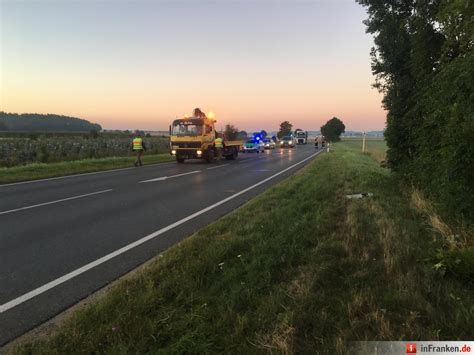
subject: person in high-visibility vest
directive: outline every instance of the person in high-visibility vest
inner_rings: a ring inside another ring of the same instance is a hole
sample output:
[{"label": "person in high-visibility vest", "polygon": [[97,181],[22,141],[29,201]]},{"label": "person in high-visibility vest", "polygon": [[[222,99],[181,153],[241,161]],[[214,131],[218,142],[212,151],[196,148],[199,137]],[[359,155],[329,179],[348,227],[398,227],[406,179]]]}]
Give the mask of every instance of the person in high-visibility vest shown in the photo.
[{"label": "person in high-visibility vest", "polygon": [[141,136],[137,136],[133,139],[132,144],[132,149],[133,151],[136,155],[136,159],[134,163],[135,167],[142,166],[142,163],[141,158],[146,148],[145,144]]},{"label": "person in high-visibility vest", "polygon": [[220,163],[222,156],[222,151],[224,147],[223,143],[223,139],[219,136],[218,136],[216,132],[216,137],[214,141],[214,146],[216,150],[217,154],[217,162]]}]

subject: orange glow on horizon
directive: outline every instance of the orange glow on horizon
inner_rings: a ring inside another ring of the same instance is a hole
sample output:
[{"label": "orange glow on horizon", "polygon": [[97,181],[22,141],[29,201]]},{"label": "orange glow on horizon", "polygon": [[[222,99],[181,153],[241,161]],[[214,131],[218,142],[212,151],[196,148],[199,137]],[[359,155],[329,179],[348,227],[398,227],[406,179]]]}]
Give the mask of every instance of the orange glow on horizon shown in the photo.
[{"label": "orange glow on horizon", "polygon": [[[167,31],[173,15],[193,19],[195,15],[192,7],[176,7],[164,2],[144,2],[142,7],[125,1],[122,6],[108,6],[102,2],[77,2],[77,6],[56,3],[48,5],[32,2],[27,6],[10,3],[4,7],[7,14],[3,19],[2,63],[4,68],[0,82],[0,110],[15,113],[49,113],[82,118],[101,125],[105,129],[166,130],[171,121],[198,106],[213,120],[218,112],[218,129],[229,123],[242,130],[251,131],[261,130],[276,131],[283,120],[289,120],[296,129],[316,130],[335,115],[345,123],[347,130],[382,130],[385,126],[386,112],[381,108],[382,95],[370,87],[374,80],[370,65],[370,51],[373,41],[366,33],[362,21],[366,16],[365,10],[353,2],[343,2],[317,2],[297,5],[289,2],[274,7],[269,1],[250,5],[245,2],[235,2],[231,7],[203,2],[198,5],[214,13],[213,21],[195,26],[193,21],[184,21],[166,36],[155,35]],[[91,23],[96,32],[91,36],[88,20],[93,7],[97,16]],[[44,20],[58,11],[67,22]],[[135,14],[122,21],[122,11]],[[342,17],[346,26],[331,26],[340,23]],[[263,20],[267,30],[260,31]],[[248,17],[250,6],[253,20]],[[225,25],[216,28],[214,22]]]}]

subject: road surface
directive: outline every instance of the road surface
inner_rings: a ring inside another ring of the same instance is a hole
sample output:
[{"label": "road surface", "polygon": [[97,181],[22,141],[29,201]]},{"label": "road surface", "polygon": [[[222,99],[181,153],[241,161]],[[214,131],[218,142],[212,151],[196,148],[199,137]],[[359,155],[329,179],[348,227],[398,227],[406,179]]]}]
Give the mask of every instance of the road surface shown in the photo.
[{"label": "road surface", "polygon": [[206,225],[232,210],[307,164],[319,154],[311,144],[291,149],[278,149],[259,154],[254,153],[242,154],[234,161],[225,160],[219,165],[196,160],[178,164],[174,162],[142,167],[56,178],[0,186],[0,346],[47,320]]}]

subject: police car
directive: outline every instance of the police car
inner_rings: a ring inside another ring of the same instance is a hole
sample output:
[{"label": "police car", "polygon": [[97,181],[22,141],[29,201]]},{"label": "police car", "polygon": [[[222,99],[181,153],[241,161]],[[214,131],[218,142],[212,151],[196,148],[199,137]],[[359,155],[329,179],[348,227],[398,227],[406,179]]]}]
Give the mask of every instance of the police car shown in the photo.
[{"label": "police car", "polygon": [[258,152],[256,153],[264,152],[264,145],[261,140],[252,138],[253,139],[248,139],[243,145],[243,152]]}]

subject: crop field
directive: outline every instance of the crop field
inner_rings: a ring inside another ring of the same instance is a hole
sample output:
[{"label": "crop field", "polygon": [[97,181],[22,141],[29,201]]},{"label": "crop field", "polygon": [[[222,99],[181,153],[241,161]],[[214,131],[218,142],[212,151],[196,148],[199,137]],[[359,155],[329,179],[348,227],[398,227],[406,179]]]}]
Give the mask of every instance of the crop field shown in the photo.
[{"label": "crop field", "polygon": [[[384,161],[386,156],[387,146],[385,140],[382,138],[366,138],[366,145],[365,152],[376,160],[380,162]],[[349,147],[362,150],[362,138],[344,138],[343,140],[345,145]]]},{"label": "crop field", "polygon": [[[102,134],[95,137],[88,135],[48,135],[25,137],[26,136],[12,137],[0,137],[0,167],[12,167],[36,163],[53,163],[86,159],[110,157],[125,156],[130,153],[131,143],[132,137]],[[161,137],[146,137],[144,140],[147,147],[147,153],[151,155],[155,154],[166,153],[168,149],[168,139]]]}]

